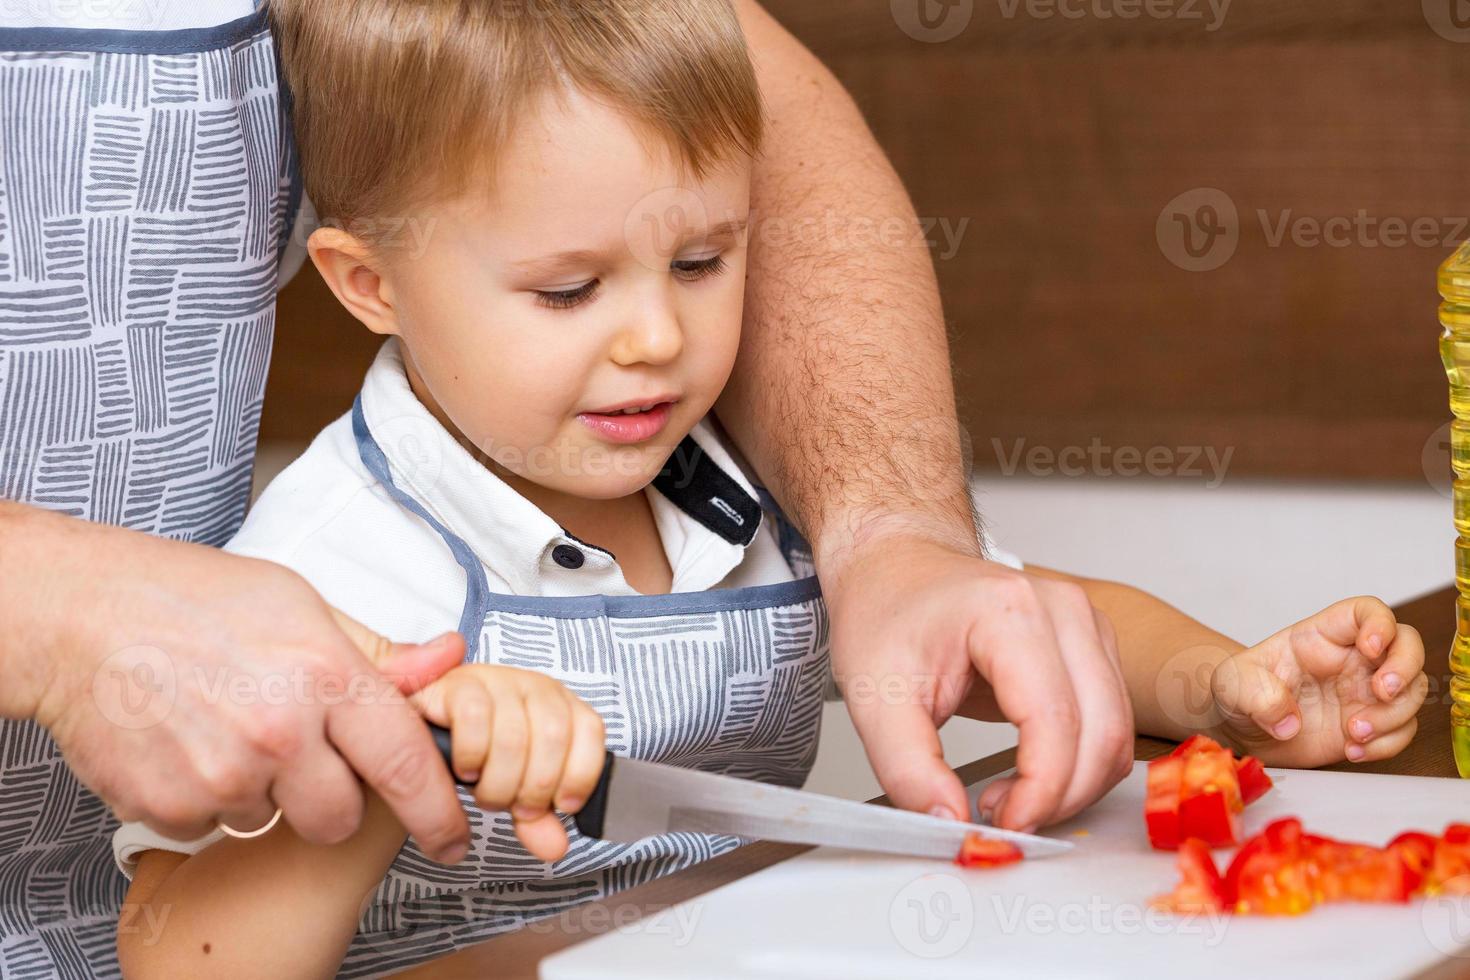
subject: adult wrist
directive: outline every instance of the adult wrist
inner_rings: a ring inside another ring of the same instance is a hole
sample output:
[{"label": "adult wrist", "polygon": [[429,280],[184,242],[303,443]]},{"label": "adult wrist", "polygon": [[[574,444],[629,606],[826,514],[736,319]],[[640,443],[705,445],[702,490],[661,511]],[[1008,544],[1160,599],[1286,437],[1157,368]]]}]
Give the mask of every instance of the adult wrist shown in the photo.
[{"label": "adult wrist", "polygon": [[928,544],[976,558],[985,558],[974,511],[967,493],[960,497],[931,501],[901,501],[890,505],[852,508],[831,516],[812,540],[814,562],[824,585],[830,589],[841,581],[852,567],[874,555],[890,551],[904,542]]},{"label": "adult wrist", "polygon": [[55,608],[55,567],[51,560],[62,544],[54,538],[65,533],[68,519],[33,507],[0,500],[0,580],[6,584],[0,594],[0,668],[5,680],[0,685],[0,717],[22,720],[33,720],[56,672],[56,660],[65,644],[60,643],[57,631],[62,625],[52,613]]}]

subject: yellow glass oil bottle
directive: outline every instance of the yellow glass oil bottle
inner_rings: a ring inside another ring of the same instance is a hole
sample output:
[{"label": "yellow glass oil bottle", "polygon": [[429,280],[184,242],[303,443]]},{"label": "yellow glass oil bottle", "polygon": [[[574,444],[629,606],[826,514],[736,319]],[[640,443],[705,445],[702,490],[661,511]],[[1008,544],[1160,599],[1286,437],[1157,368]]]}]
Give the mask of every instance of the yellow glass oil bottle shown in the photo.
[{"label": "yellow glass oil bottle", "polygon": [[1451,425],[1451,458],[1454,476],[1453,505],[1456,539],[1457,628],[1450,655],[1451,677],[1451,734],[1453,750],[1460,776],[1470,779],[1470,242],[1466,242],[1439,270],[1438,283],[1441,296],[1440,321],[1443,329],[1440,342],[1441,355],[1449,378],[1450,406],[1455,419]]}]

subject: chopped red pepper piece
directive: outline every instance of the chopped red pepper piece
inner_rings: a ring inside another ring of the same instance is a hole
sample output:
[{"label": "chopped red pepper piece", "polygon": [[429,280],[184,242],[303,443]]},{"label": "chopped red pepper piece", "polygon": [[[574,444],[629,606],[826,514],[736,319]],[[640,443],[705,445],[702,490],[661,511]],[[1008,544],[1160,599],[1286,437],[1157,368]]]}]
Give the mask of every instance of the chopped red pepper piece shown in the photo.
[{"label": "chopped red pepper piece", "polygon": [[1237,760],[1236,769],[1242,803],[1249,805],[1272,788],[1273,783],[1260,760],[1252,755]]},{"label": "chopped red pepper piece", "polygon": [[1023,860],[1023,855],[1019,848],[1007,841],[991,839],[971,831],[964,839],[955,863],[963,867],[982,868],[995,867],[1017,862]]},{"label": "chopped red pepper piece", "polygon": [[1438,841],[1432,836],[1426,833],[1415,831],[1403,832],[1388,843],[1387,849],[1396,853],[1403,864],[1408,885],[1411,893],[1417,893],[1426,887],[1433,866],[1436,848]]},{"label": "chopped red pepper piece", "polygon": [[[1205,736],[1195,735],[1179,745],[1167,756],[1151,761],[1148,768],[1145,819],[1151,843],[1156,849],[1175,849],[1183,839],[1194,837],[1213,847],[1235,844],[1240,838],[1239,815],[1245,804],[1245,787],[1249,786],[1250,799],[1256,799],[1270,788],[1271,783],[1259,761],[1252,758],[1237,761],[1231,752]],[[1244,787],[1241,780],[1243,771],[1247,781]]]},{"label": "chopped red pepper piece", "polygon": [[1414,892],[1416,876],[1411,873],[1399,851],[1389,848],[1378,848],[1363,844],[1339,841],[1312,835],[1305,835],[1310,859],[1316,866],[1319,901],[1407,902]]},{"label": "chopped red pepper piece", "polygon": [[1315,904],[1317,896],[1316,869],[1304,841],[1299,820],[1288,818],[1270,823],[1261,834],[1246,843],[1232,862],[1226,874],[1226,891],[1237,913],[1275,915],[1296,915],[1306,912]]},{"label": "chopped red pepper piece", "polygon": [[[1262,832],[1246,841],[1232,860],[1218,887],[1224,909],[1240,914],[1301,915],[1319,903],[1343,901],[1402,903],[1417,895],[1445,893],[1470,894],[1470,825],[1451,825],[1440,838],[1416,830],[1401,834],[1382,848],[1303,833],[1299,819],[1289,818],[1271,822]],[[1181,911],[1204,911],[1210,902],[1197,898],[1214,886],[1197,853],[1185,858],[1181,852],[1180,869],[1184,879],[1174,893],[1156,901],[1160,907]],[[1187,840],[1184,845],[1196,852],[1205,845],[1203,841]]]},{"label": "chopped red pepper piece", "polygon": [[1172,912],[1218,914],[1229,910],[1223,881],[1206,843],[1197,838],[1189,838],[1179,846],[1177,863],[1182,879],[1173,892],[1157,897],[1149,903],[1152,907]]}]

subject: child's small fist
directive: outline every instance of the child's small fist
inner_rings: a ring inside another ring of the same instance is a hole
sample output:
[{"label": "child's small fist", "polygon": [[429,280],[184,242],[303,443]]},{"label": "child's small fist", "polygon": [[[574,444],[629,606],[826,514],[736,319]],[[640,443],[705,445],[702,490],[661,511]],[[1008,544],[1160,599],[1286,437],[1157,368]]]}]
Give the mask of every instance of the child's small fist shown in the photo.
[{"label": "child's small fist", "polygon": [[536,672],[506,667],[473,664],[457,667],[417,696],[425,717],[451,730],[453,767],[460,780],[473,785],[476,803],[487,810],[510,811],[518,837],[532,854],[549,862],[565,855],[569,840],[555,811],[577,813],[595,788],[605,758],[605,728],[599,715],[558,681]]},{"label": "child's small fist", "polygon": [[1341,601],[1220,663],[1211,679],[1212,694],[1224,720],[1224,735],[1242,750],[1274,765],[1309,768],[1341,761],[1371,761],[1391,757],[1406,747],[1417,729],[1417,713],[1427,691],[1422,640],[1414,628],[1397,622],[1388,606],[1376,598],[1360,597]]}]

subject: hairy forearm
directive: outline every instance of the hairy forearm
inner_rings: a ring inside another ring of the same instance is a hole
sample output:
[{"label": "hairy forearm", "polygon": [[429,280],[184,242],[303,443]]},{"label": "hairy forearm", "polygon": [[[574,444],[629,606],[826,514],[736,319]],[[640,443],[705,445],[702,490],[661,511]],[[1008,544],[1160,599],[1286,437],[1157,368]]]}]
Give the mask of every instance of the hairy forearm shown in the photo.
[{"label": "hairy forearm", "polygon": [[737,0],[769,112],[769,137],[755,173],[746,324],[739,364],[718,408],[720,419],[814,546],[824,577],[865,541],[894,530],[917,531],[976,554],[980,553],[963,466],[946,332],[931,258],[909,197],[853,102],[830,72],[751,0]]},{"label": "hairy forearm", "polygon": [[1137,731],[1141,734],[1179,740],[1197,732],[1217,732],[1221,721],[1211,695],[1211,676],[1216,665],[1245,646],[1209,628],[1155,596],[1134,587],[1110,581],[1083,578],[1028,565],[1028,571],[1044,577],[1061,578],[1081,584],[1092,603],[1110,619],[1116,632],[1120,657],[1134,712]]}]

